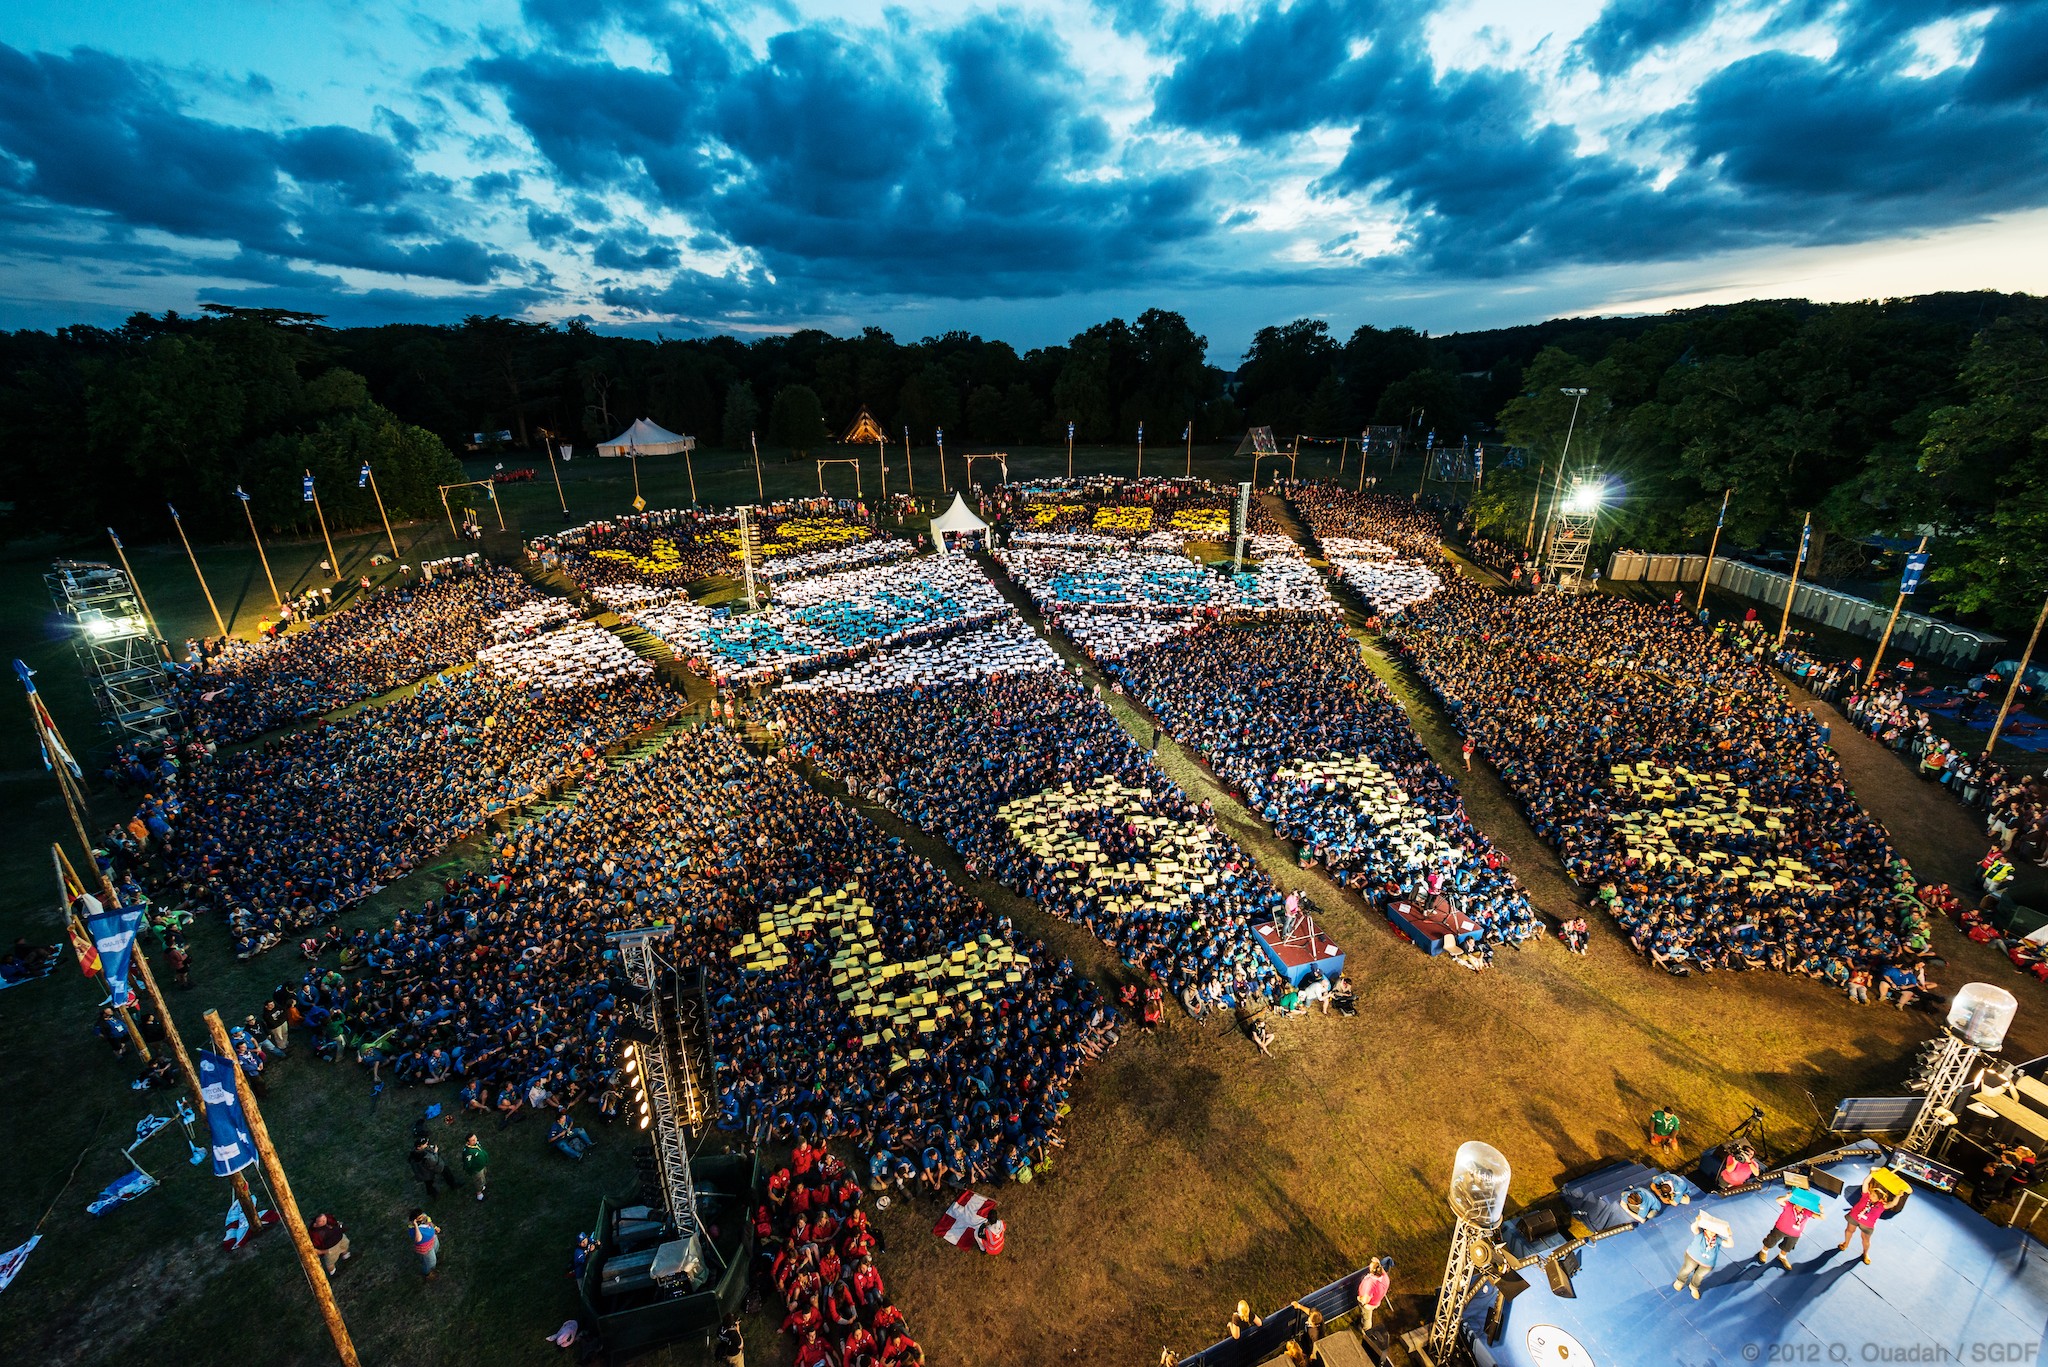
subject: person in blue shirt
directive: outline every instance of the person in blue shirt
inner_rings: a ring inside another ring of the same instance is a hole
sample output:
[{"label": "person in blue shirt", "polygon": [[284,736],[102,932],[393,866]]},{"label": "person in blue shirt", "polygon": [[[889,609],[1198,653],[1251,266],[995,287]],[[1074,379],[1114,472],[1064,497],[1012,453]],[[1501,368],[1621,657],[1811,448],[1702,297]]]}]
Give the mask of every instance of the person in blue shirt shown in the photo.
[{"label": "person in blue shirt", "polygon": [[1691,1236],[1679,1274],[1671,1285],[1676,1291],[1689,1284],[1692,1296],[1695,1300],[1700,1299],[1702,1282],[1716,1267],[1725,1239],[1709,1222],[1710,1218],[1704,1215],[1695,1218],[1691,1228]]}]

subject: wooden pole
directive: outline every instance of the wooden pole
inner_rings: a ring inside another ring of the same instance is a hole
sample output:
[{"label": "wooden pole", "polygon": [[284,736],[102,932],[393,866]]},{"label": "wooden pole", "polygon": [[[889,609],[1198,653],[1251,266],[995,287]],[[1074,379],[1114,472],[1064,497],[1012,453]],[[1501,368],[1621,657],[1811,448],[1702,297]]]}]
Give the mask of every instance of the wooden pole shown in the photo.
[{"label": "wooden pole", "polygon": [[637,474],[637,445],[629,446],[629,453],[635,497],[636,511],[641,510],[641,504],[642,496]]},{"label": "wooden pole", "polygon": [[1543,475],[1547,466],[1547,461],[1539,459],[1539,468],[1534,481],[1531,508],[1527,529],[1525,533],[1524,552],[1526,557],[1533,547],[1536,523],[1540,500]]},{"label": "wooden pole", "polygon": [[[324,519],[324,514],[317,492],[314,487],[311,500],[316,510],[316,517],[328,554],[329,572],[338,584],[343,579],[338,557],[335,552]],[[306,476],[310,483],[312,477],[309,470]]]},{"label": "wooden pole", "polygon": [[[234,1070],[237,1094],[266,1177],[338,1355],[343,1367],[359,1367],[359,1361],[334,1296],[330,1281],[321,1264],[255,1098],[239,1066]],[[208,1010],[204,1017],[215,1050],[232,1061],[235,1052],[217,1010]]]},{"label": "wooden pole", "polygon": [[1732,492],[1732,486],[1724,491],[1724,497],[1710,544],[1709,553],[1704,566],[1695,608],[1696,613],[1703,609],[1704,597],[1713,562],[1718,550],[1718,543],[1725,520],[1725,515]]},{"label": "wooden pole", "polygon": [[170,655],[168,642],[164,640],[161,630],[125,555],[125,548],[112,527],[107,528],[126,576],[136,596],[146,623],[158,642],[160,651],[168,659]]},{"label": "wooden pole", "polygon": [[[1870,665],[1864,684],[1866,688],[1874,686],[1882,658],[1902,609],[1905,595],[1902,588],[1896,599]],[[1925,552],[1929,537],[1923,535],[1916,549],[1916,554]]]},{"label": "wooden pole", "polygon": [[1997,740],[2017,694],[2021,682],[2025,677],[2045,622],[2048,622],[2048,600],[2044,600],[2041,612],[2037,618],[2024,653],[2007,691],[1982,754],[1988,757]]},{"label": "wooden pole", "polygon": [[1137,448],[1137,463],[1136,478],[1142,479],[1142,467],[1144,446],[1143,439],[1143,428],[1141,423],[1138,431]]},{"label": "wooden pole", "polygon": [[877,440],[881,495],[885,502],[887,498],[886,467],[886,439],[878,432]]},{"label": "wooden pole", "polygon": [[697,504],[698,498],[694,483],[694,472],[692,452],[687,446],[684,451],[691,503],[693,507]]},{"label": "wooden pole", "polygon": [[381,501],[381,494],[376,482],[373,470],[370,470],[366,461],[365,466],[368,483],[379,511],[381,520],[387,533],[387,540],[392,549],[394,562],[402,559],[386,510]]},{"label": "wooden pole", "polygon": [[1362,433],[1361,440],[1361,458],[1358,479],[1357,492],[1362,494],[1364,488],[1368,463],[1369,446],[1366,436]]},{"label": "wooden pole", "polygon": [[754,432],[750,431],[749,436],[753,454],[753,461],[757,479],[757,499],[765,501],[762,473],[758,449],[758,441]]},{"label": "wooden pole", "polygon": [[1810,529],[1811,516],[1810,511],[1805,517],[1799,549],[1796,553],[1780,627],[1775,644],[1781,647],[1789,631],[1789,618],[1804,562]]},{"label": "wooden pole", "polygon": [[915,491],[914,476],[914,468],[912,460],[910,430],[909,425],[904,426],[904,444],[906,475],[908,490],[913,496]]},{"label": "wooden pole", "polygon": [[250,507],[250,499],[245,496],[238,496],[244,509],[266,578],[273,596],[274,604],[280,611],[283,606],[282,599],[279,593],[258,533],[253,520],[253,513]]},{"label": "wooden pole", "polygon": [[[131,962],[163,1026],[174,1059],[184,1079],[197,1116],[204,1117],[205,1104],[198,1076],[184,1045],[174,1017],[157,984],[138,935],[131,948]],[[111,910],[121,904],[107,873],[91,858],[93,846],[83,822],[84,798],[63,765],[54,768],[67,811],[88,863],[94,868],[106,907]],[[252,1232],[258,1229],[255,1205],[244,1181],[237,1178],[231,1183],[237,1200],[250,1220]],[[57,726],[44,707],[32,700],[39,726],[46,726],[59,746],[69,751]],[[138,1031],[135,1036],[145,1062],[150,1057]],[[72,879],[77,880],[76,870],[71,870]]]},{"label": "wooden pole", "polygon": [[222,619],[213,596],[201,570],[192,546],[182,527],[182,522],[173,505],[168,505],[197,579],[201,587],[221,637],[226,637],[230,634]]},{"label": "wooden pole", "polygon": [[[949,486],[944,453],[942,429],[937,429],[936,443],[941,465],[941,483],[942,493],[948,490]],[[1069,443],[1069,458],[1068,462],[1069,476],[1071,476],[1072,454],[1072,444],[1070,436]]]},{"label": "wooden pole", "polygon": [[444,506],[444,515],[447,519],[450,527],[451,535],[459,540],[460,534],[457,529],[452,514],[452,509],[448,502],[447,494],[449,489],[453,487],[463,487],[459,485],[446,485],[438,487]]},{"label": "wooden pole", "polygon": [[560,480],[558,467],[553,449],[554,442],[551,434],[543,434],[544,450],[547,455],[554,484],[557,490],[560,508],[566,519],[568,512],[565,497]]},{"label": "wooden pole", "polygon": [[501,532],[506,530],[502,512],[502,504],[498,494],[498,490],[494,481],[483,481],[485,486],[500,528]]},{"label": "wooden pole", "polygon": [[1192,468],[1192,429],[1190,421],[1184,433],[1184,439],[1186,443],[1186,459],[1184,469],[1184,478],[1191,478]]},{"label": "wooden pole", "polygon": [[1073,461],[1074,443],[1073,426],[1070,422],[1068,430],[1067,443],[1067,465],[1066,476],[1071,480],[1073,473]]}]

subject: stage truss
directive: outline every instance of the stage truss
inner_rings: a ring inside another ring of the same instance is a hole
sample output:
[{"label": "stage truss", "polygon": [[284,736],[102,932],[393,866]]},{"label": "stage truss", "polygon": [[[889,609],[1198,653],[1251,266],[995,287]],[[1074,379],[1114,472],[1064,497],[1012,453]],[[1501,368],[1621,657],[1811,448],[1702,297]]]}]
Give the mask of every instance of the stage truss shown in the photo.
[{"label": "stage truss", "polygon": [[102,562],[55,561],[45,579],[56,607],[64,618],[105,728],[150,739],[162,739],[178,713],[170,693],[171,677],[164,664],[169,654],[124,571]]}]

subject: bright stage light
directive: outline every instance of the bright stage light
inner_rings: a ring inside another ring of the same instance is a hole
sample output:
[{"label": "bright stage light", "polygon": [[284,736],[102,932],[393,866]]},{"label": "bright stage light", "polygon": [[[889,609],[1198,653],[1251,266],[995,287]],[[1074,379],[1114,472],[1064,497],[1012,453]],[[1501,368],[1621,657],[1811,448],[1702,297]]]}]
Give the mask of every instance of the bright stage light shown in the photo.
[{"label": "bright stage light", "polygon": [[1574,484],[1564,506],[1567,512],[1584,515],[1597,512],[1604,502],[1606,491],[1604,483],[1581,481]]}]

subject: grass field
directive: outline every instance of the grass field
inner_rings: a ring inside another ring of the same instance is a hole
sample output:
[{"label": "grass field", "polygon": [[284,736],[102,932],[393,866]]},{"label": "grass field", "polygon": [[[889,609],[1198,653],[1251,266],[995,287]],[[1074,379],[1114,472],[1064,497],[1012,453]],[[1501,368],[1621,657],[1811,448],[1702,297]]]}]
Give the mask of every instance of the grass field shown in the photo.
[{"label": "grass field", "polygon": [[[1902,1061],[1930,1023],[1880,1008],[1857,1009],[1810,984],[1760,977],[1673,980],[1646,967],[1602,924],[1585,959],[1539,943],[1484,976],[1424,958],[1273,838],[1172,741],[1161,756],[1190,792],[1215,799],[1229,828],[1282,882],[1314,893],[1361,989],[1360,1019],[1314,1016],[1285,1025],[1270,1061],[1223,1028],[1178,1021],[1151,1037],[1134,1034],[1080,1081],[1067,1149],[1049,1180],[1003,1194],[1011,1245],[1001,1260],[965,1254],[926,1236],[932,1212],[902,1204],[879,1219],[890,1245],[882,1269],[935,1363],[1151,1363],[1166,1342],[1186,1351],[1210,1340],[1239,1295],[1268,1307],[1381,1253],[1397,1257],[1396,1297],[1408,1317],[1439,1278],[1449,1158],[1463,1138],[1488,1138],[1514,1161],[1516,1200],[1540,1200],[1564,1173],[1641,1147],[1643,1117],[1662,1101],[1686,1115],[1688,1148],[1706,1145],[1757,1103],[1784,1145],[1805,1139],[1838,1096],[1893,1091]],[[114,1175],[136,1118],[169,1098],[127,1090],[130,1071],[87,1034],[97,995],[64,966],[49,979],[0,994],[0,1144],[12,1159],[0,1196],[0,1249],[44,1233],[21,1278],[0,1297],[0,1362],[111,1364],[145,1351],[191,1365],[322,1362],[329,1352],[289,1248],[275,1235],[228,1256],[218,1250],[225,1184],[186,1164],[174,1129],[138,1151],[164,1186],[96,1221],[83,1206]],[[306,1211],[331,1210],[351,1226],[356,1255],[335,1285],[366,1364],[511,1364],[558,1360],[540,1337],[576,1312],[566,1255],[601,1194],[630,1184],[624,1135],[601,1135],[597,1157],[575,1166],[546,1150],[533,1124],[483,1136],[494,1154],[491,1200],[440,1197],[445,1275],[428,1287],[414,1276],[401,1221],[415,1201],[402,1155],[423,1092],[370,1096],[367,1075],[294,1057],[275,1067],[266,1112]],[[0,852],[0,937],[56,938],[48,849],[63,815],[25,722],[0,734],[0,800],[14,836]],[[1839,722],[1833,734],[1855,787],[1927,876],[1962,879],[1983,841],[1965,813]],[[75,745],[94,750],[98,734],[77,668],[38,578],[56,553],[103,559],[109,547],[13,545],[0,563],[0,635],[30,664]],[[188,1041],[209,1006],[238,1019],[299,968],[288,955],[235,964],[217,926],[200,926],[194,990],[172,995]],[[140,525],[120,527],[151,606],[174,639],[211,629],[182,550]],[[1558,870],[1489,775],[1466,782],[1467,805],[1555,916],[1572,902]],[[199,548],[214,594],[245,630],[269,607],[269,592],[248,546]],[[574,520],[625,511],[633,492],[625,462],[583,459],[561,468]],[[973,890],[1107,980],[1124,973],[1092,939],[987,884]],[[544,463],[539,481],[505,490],[507,526],[530,534],[563,524]],[[735,454],[707,453],[696,468],[703,503],[753,497],[754,469]],[[1458,762],[1442,718],[1414,684],[1367,645],[1447,770]],[[1943,930],[1947,987],[1977,977],[2011,985],[2011,970]],[[681,460],[648,458],[640,488],[654,507],[687,501]],[[2048,1053],[2048,1020],[2038,988],[2023,983],[2014,1049]],[[306,583],[322,553],[317,543],[269,547],[281,585]],[[421,895],[433,868],[350,913],[344,924],[367,924]],[[444,522],[399,529],[409,559],[455,550]],[[769,494],[816,491],[810,468],[767,464]],[[1064,449],[1012,453],[1012,477],[1061,472]],[[1135,452],[1081,450],[1076,468],[1129,472]],[[382,533],[347,537],[342,566],[351,574],[381,545]],[[765,1322],[755,1323],[750,1361],[784,1360]],[[1242,477],[1220,449],[1196,454],[1197,473]],[[943,848],[872,813],[960,876]],[[936,454],[916,452],[919,490],[936,485]],[[686,1344],[650,1359],[663,1365],[708,1360]],[[1147,468],[1177,474],[1181,452],[1152,450]],[[94,809],[103,824],[125,814],[109,791]],[[1117,710],[1149,739],[1149,721],[1116,697]]]}]

